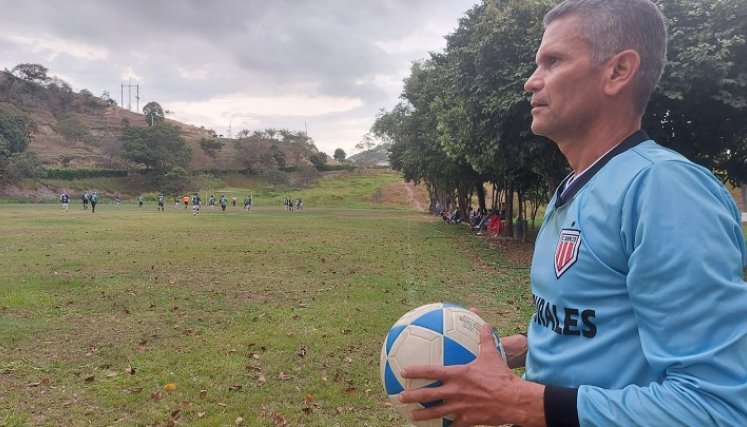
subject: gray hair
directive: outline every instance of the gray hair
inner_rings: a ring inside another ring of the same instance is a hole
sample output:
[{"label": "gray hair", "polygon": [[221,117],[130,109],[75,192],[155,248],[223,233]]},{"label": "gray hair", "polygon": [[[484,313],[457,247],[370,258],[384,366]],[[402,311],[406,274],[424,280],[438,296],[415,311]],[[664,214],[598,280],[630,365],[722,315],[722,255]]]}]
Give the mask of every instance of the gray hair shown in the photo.
[{"label": "gray hair", "polygon": [[640,66],[639,73],[635,80],[635,107],[637,112],[643,114],[651,95],[662,74],[666,60],[667,46],[667,32],[662,13],[651,0],[566,0],[556,6],[545,15],[543,23],[546,28],[555,20],[570,14],[574,14],[580,17],[579,35],[590,45],[592,61],[599,65],[623,50],[630,49],[637,51],[640,56]]}]

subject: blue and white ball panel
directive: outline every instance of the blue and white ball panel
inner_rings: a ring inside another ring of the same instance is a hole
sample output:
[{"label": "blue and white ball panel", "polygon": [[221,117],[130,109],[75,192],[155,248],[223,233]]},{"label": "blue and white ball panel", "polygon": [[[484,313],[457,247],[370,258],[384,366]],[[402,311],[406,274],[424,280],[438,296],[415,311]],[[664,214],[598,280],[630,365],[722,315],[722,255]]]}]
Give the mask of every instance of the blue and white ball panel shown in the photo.
[{"label": "blue and white ball panel", "polygon": [[[477,315],[462,307],[454,305],[436,303],[419,307],[403,315],[389,331],[381,350],[381,378],[391,402],[402,414],[407,415],[413,410],[436,405],[441,402],[424,402],[405,405],[399,402],[398,394],[406,389],[438,386],[441,384],[433,380],[411,380],[400,377],[399,373],[405,366],[420,365],[435,365],[444,366],[468,364],[474,360],[479,352],[479,332],[484,322]],[[441,427],[451,425],[452,421],[447,418],[414,423],[418,427]],[[500,343],[496,335],[495,342],[501,352]]]}]

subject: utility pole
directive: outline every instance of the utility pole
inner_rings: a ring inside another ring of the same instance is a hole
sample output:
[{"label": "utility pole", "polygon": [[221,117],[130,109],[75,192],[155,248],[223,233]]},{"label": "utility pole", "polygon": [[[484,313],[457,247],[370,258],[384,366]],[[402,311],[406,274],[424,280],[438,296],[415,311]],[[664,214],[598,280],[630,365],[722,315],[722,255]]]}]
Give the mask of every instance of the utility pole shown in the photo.
[{"label": "utility pole", "polygon": [[127,84],[121,83],[121,100],[120,104],[124,109],[124,102],[123,97],[124,91],[124,87],[128,87],[128,107],[127,105],[128,110],[132,111],[131,107],[132,93],[132,88],[135,87],[136,89],[136,112],[139,112],[139,98],[140,100],[139,91],[139,84],[132,84],[132,77],[129,78],[129,83]]}]

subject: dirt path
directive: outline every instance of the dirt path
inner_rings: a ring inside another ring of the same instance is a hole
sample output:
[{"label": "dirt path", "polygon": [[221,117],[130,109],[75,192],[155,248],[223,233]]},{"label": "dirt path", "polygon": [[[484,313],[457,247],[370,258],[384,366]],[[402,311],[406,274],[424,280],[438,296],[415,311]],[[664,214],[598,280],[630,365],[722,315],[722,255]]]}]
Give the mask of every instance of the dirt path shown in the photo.
[{"label": "dirt path", "polygon": [[423,205],[415,193],[414,184],[402,181],[402,185],[408,198],[411,202],[412,206],[416,209],[420,211],[424,211]]}]

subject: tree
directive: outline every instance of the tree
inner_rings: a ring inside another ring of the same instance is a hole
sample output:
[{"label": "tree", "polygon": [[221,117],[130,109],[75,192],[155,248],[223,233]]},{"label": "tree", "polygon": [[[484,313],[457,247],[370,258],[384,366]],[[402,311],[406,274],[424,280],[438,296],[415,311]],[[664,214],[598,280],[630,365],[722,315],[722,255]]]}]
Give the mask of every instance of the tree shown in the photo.
[{"label": "tree", "polygon": [[346,154],[344,150],[341,148],[337,148],[334,152],[333,158],[340,163],[344,162],[346,158]]},{"label": "tree", "polygon": [[276,190],[279,186],[284,186],[290,183],[288,173],[280,170],[269,170],[262,173],[261,175],[264,180]]},{"label": "tree", "polygon": [[13,75],[29,82],[38,83],[44,83],[50,79],[47,74],[49,69],[39,64],[23,63],[15,66],[11,71]]},{"label": "tree", "polygon": [[315,167],[310,166],[306,165],[298,168],[296,175],[296,183],[303,187],[308,187],[315,181],[321,177],[320,171]]},{"label": "tree", "polygon": [[723,0],[708,2],[692,2],[681,0],[656,0],[667,18],[670,36],[667,65],[661,80],[648,106],[643,126],[657,142],[673,148],[692,160],[705,166],[732,183],[747,182],[747,71],[747,3],[741,0]]},{"label": "tree", "polygon": [[327,159],[327,155],[323,152],[318,152],[311,155],[310,155],[309,159],[314,167],[318,170],[323,170],[326,165]]},{"label": "tree", "polygon": [[181,135],[177,127],[166,124],[157,124],[148,128],[130,127],[126,129],[121,139],[123,150],[122,157],[132,162],[142,164],[146,167],[146,171],[154,170],[160,172],[164,172],[176,166],[187,167],[191,156],[191,152]]},{"label": "tree", "polygon": [[272,150],[273,143],[270,139],[250,137],[250,138],[240,140],[237,150],[236,157],[244,166],[247,174],[256,174],[265,172],[271,170],[276,170],[278,165]]},{"label": "tree", "polygon": [[147,122],[149,126],[154,126],[157,124],[165,121],[165,115],[161,105],[156,102],[148,102],[143,108],[143,113]]},{"label": "tree", "polygon": [[0,109],[0,182],[15,183],[24,178],[37,177],[43,175],[43,170],[34,153],[26,152],[30,141],[31,135],[36,129],[36,124],[26,116],[14,110]]},{"label": "tree", "polygon": [[216,139],[208,139],[202,138],[199,143],[202,149],[208,156],[214,160],[216,156],[217,152],[221,151],[223,147],[223,143]]}]

